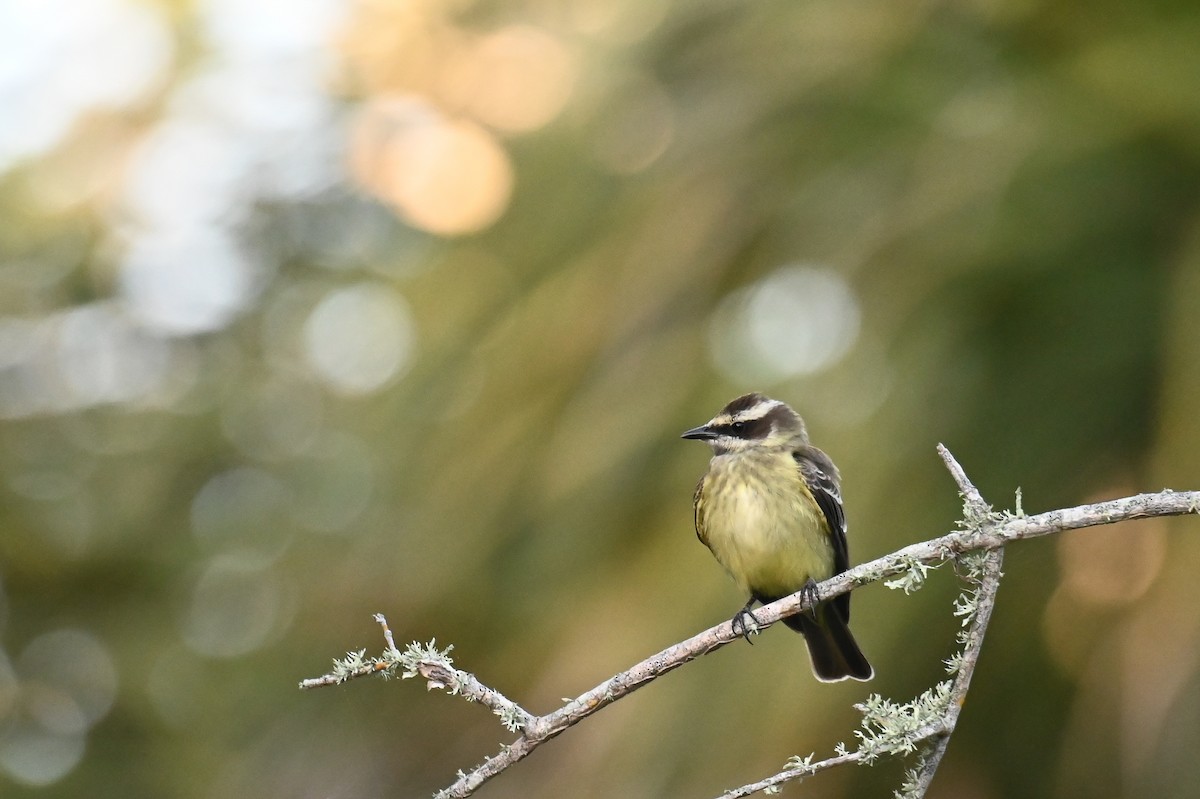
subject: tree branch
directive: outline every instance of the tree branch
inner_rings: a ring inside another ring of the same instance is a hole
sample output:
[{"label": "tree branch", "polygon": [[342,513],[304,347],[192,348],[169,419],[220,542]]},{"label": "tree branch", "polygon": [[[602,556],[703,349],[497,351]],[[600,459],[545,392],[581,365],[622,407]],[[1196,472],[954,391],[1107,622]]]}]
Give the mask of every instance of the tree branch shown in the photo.
[{"label": "tree branch", "polygon": [[[486,782],[574,724],[672,670],[741,638],[726,621],[663,650],[619,673],[546,715],[534,716],[469,673],[452,668],[448,651],[411,643],[404,653],[395,648],[384,620],[378,616],[389,645],[380,657],[367,659],[364,651],[349,653],[346,659],[336,660],[332,673],[300,682],[303,689],[332,685],[372,674],[393,678],[400,669],[404,678],[422,676],[429,687],[459,693],[492,709],[510,729],[523,731],[521,736],[437,794],[439,799],[467,797]],[[977,550],[1000,550],[1006,543],[1070,530],[1146,517],[1200,513],[1200,492],[1161,491],[1025,517],[992,512],[947,449],[938,447],[963,496],[966,514],[965,528],[915,544],[858,566],[819,584],[819,595],[823,601],[865,585],[902,574],[905,591],[919,585],[929,567]],[[999,578],[1000,554],[985,559],[970,629],[962,643],[966,644],[951,691],[953,709],[939,728],[932,726],[922,740],[939,736],[934,755],[925,758],[918,780],[927,772],[926,788],[955,723],[978,656],[978,645],[990,615]],[[802,591],[758,609],[754,614],[762,628],[811,607]],[[822,768],[856,760],[851,754],[841,753]],[[814,766],[804,766],[795,777],[806,776]],[[777,774],[756,790],[772,787]]]},{"label": "tree branch", "polygon": [[[936,733],[933,745],[923,759],[909,793],[913,797],[924,797],[948,747],[949,740],[956,727],[982,647],[983,640],[993,611],[1002,573],[1004,549],[1000,547],[986,552],[978,577],[978,587],[975,594],[974,610],[964,642],[964,648],[957,663],[957,672],[940,731]],[[958,462],[944,445],[939,444],[937,450],[959,488],[964,500],[967,517],[984,518],[991,510]]]}]

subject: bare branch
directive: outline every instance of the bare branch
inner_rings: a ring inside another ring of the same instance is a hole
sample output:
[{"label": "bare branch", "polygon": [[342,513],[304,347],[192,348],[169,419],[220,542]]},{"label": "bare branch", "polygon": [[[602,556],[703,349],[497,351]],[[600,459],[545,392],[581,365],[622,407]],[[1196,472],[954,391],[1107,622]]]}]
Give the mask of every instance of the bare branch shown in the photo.
[{"label": "bare branch", "polygon": [[[904,572],[914,564],[938,564],[970,551],[998,549],[1008,543],[1083,528],[1142,518],[1200,514],[1200,491],[1179,492],[1165,490],[1159,493],[1139,495],[1029,516],[1001,516],[974,529],[959,530],[906,547],[853,568],[819,584],[819,596],[824,600]],[[807,608],[801,591],[754,611],[762,627]],[[711,629],[717,632],[728,627],[727,623]]]},{"label": "bare branch", "polygon": [[994,607],[1002,573],[1003,547],[986,553],[976,595],[976,605],[958,667],[943,723],[943,729],[937,733],[933,747],[924,757],[909,795],[916,799],[925,796],[947,748],[966,698]]},{"label": "bare branch", "polygon": [[[370,674],[394,675],[397,668],[404,667],[404,676],[423,676],[431,686],[459,693],[492,709],[510,729],[522,729],[522,735],[438,794],[441,799],[470,796],[481,785],[568,728],[660,676],[740,638],[726,621],[649,657],[545,715],[535,717],[469,673],[452,668],[446,655],[430,646],[423,649],[413,644],[403,653],[396,651],[385,622],[381,620],[388,646],[383,657],[366,660],[363,652],[352,653],[344,660],[336,661],[333,673],[301,682],[303,688],[323,687]],[[926,568],[977,550],[999,550],[1009,542],[1080,528],[1154,516],[1193,514],[1200,512],[1200,492],[1163,491],[1025,517],[992,513],[948,450],[938,448],[963,494],[969,517],[967,528],[916,544],[858,566],[819,584],[819,596],[824,600],[917,568]],[[978,603],[953,687],[952,715],[940,725],[922,731],[922,741],[937,736],[940,750],[953,728],[974,667],[999,580],[1000,554],[994,553],[995,580],[987,570],[976,594]],[[800,592],[758,609],[755,614],[762,628],[811,606]],[[813,772],[809,769],[856,761],[851,754],[841,754],[824,762],[791,769],[794,779]],[[926,758],[921,773],[931,777],[940,756]],[[760,783],[751,793],[785,781],[780,774]]]},{"label": "bare branch", "polygon": [[959,488],[960,493],[973,516],[981,516],[990,512],[991,508],[983,499],[980,493],[967,476],[965,471],[950,451],[943,445],[939,443],[937,447],[937,451]]}]

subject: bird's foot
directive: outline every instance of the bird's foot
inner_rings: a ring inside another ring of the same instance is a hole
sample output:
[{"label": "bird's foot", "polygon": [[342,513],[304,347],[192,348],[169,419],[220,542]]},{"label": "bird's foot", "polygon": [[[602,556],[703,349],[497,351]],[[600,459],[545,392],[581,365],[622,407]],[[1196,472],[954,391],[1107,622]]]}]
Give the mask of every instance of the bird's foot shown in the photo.
[{"label": "bird's foot", "polygon": [[751,634],[758,634],[760,625],[757,619],[750,608],[754,601],[752,600],[734,615],[731,621],[731,626],[734,633],[744,638],[749,644],[753,644],[750,638]]},{"label": "bird's foot", "polygon": [[815,621],[817,607],[821,600],[817,583],[810,577],[802,587],[800,591],[801,598],[809,604],[808,612]]}]

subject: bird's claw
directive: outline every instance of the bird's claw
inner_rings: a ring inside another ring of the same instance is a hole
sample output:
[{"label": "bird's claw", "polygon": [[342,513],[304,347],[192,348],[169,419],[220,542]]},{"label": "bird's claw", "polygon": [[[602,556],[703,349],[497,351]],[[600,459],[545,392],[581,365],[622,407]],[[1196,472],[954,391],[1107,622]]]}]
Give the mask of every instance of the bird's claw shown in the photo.
[{"label": "bird's claw", "polygon": [[749,644],[754,645],[750,638],[751,634],[758,634],[760,625],[757,619],[749,607],[744,607],[735,614],[731,621],[732,630],[735,634],[744,638]]},{"label": "bird's claw", "polygon": [[817,583],[810,577],[805,583],[800,590],[800,595],[802,599],[809,604],[808,612],[815,620],[817,607],[821,600]]}]

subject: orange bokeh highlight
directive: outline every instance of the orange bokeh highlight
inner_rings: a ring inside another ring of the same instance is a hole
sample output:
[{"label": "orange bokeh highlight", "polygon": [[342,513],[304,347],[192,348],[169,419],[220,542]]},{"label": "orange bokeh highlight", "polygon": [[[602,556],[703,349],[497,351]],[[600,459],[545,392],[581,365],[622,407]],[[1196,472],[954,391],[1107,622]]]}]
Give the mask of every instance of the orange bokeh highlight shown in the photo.
[{"label": "orange bokeh highlight", "polygon": [[1128,604],[1143,596],[1162,569],[1166,553],[1166,525],[1163,519],[1147,519],[1100,527],[1090,530],[1059,535],[1057,543],[1062,585],[1075,599],[1098,605]]},{"label": "orange bokeh highlight", "polygon": [[498,130],[509,133],[528,132],[542,127],[557,117],[571,95],[577,70],[573,54],[557,39],[546,32],[530,25],[513,25],[476,38],[458,49],[454,57],[448,58],[438,92],[445,103]]},{"label": "orange bokeh highlight", "polygon": [[355,121],[351,141],[351,167],[356,178],[365,188],[393,207],[406,222],[429,233],[446,236],[463,235],[481,231],[499,219],[510,203],[515,177],[507,152],[487,130],[468,120],[452,120],[416,98],[393,97],[376,99],[365,104]]}]

